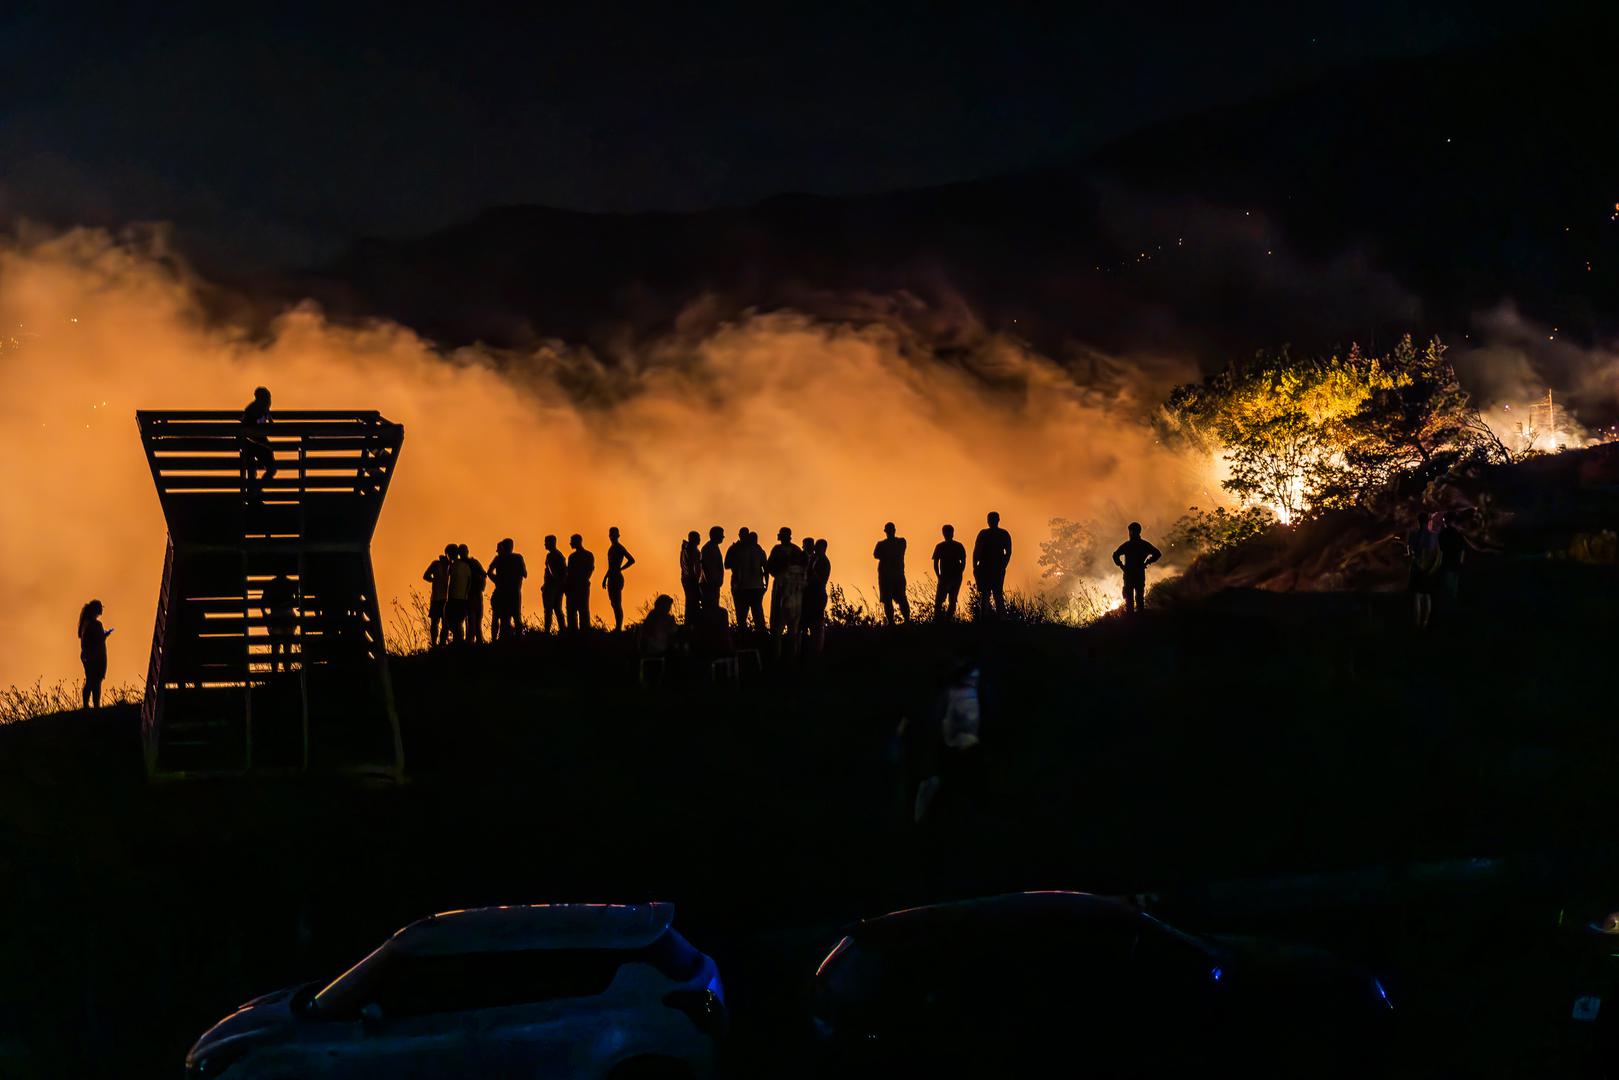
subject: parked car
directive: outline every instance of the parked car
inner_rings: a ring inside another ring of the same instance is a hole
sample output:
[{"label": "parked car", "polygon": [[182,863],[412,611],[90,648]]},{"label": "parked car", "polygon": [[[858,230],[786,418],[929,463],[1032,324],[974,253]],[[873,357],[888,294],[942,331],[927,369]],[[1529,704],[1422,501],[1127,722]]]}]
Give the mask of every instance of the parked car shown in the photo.
[{"label": "parked car", "polygon": [[262,1080],[444,1077],[697,1078],[711,1075],[727,1018],[722,982],[714,961],[694,948],[672,927],[673,904],[640,905],[541,905],[480,908],[436,914],[406,926],[352,968],[328,983],[287,989],[252,1000],[205,1032],[186,1057],[187,1077]]},{"label": "parked car", "polygon": [[1200,937],[1178,931],[1123,901],[1079,893],[1022,893],[918,908],[864,921],[849,929],[819,966],[814,978],[812,1026],[833,1070],[915,1074],[977,1070],[984,1075],[1050,1074],[1053,1061],[1065,1063],[1065,1075],[1152,1075],[1225,1065],[1238,1073],[1279,1067],[1298,1075],[1364,1071],[1384,1046],[1392,1004],[1378,980],[1317,950],[1256,940]]}]

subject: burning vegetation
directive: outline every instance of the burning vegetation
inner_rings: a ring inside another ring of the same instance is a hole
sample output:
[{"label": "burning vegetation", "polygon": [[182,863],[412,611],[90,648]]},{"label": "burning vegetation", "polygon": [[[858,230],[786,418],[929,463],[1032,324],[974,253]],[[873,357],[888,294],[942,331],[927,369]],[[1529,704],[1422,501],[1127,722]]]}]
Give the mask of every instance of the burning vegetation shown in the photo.
[{"label": "burning vegetation", "polygon": [[[1224,474],[1220,485],[1246,507],[1267,511],[1283,524],[1294,524],[1335,507],[1372,508],[1410,479],[1425,483],[1472,464],[1510,461],[1510,451],[1479,414],[1437,337],[1419,347],[1408,334],[1386,356],[1372,356],[1355,347],[1343,356],[1299,358],[1286,351],[1233,365],[1198,382],[1176,388],[1163,409],[1160,424],[1171,442],[1216,461]],[[1190,535],[1209,536],[1252,528],[1258,521],[1252,513],[1188,525]]]},{"label": "burning vegetation", "polygon": [[[1404,339],[1385,355],[1298,356],[1286,351],[1233,365],[1193,383],[1190,361],[1156,356],[1047,355],[970,320],[944,336],[876,316],[836,322],[788,311],[690,323],[610,357],[556,341],[522,352],[467,348],[447,351],[393,323],[335,324],[305,304],[249,331],[209,308],[199,282],[160,254],[83,231],[0,247],[0,324],[9,328],[0,357],[12,389],[0,411],[0,455],[13,508],[0,532],[0,586],[17,602],[0,685],[58,679],[76,667],[71,612],[98,596],[122,630],[110,658],[113,683],[142,674],[164,530],[129,417],[140,407],[234,407],[257,384],[271,385],[287,408],[374,406],[408,426],[411,441],[374,546],[381,599],[408,598],[425,561],[452,538],[481,552],[505,535],[532,552],[547,533],[598,538],[616,524],[643,560],[631,583],[630,611],[659,592],[679,593],[676,547],[688,530],[720,523],[830,538],[835,583],[852,599],[872,590],[871,545],[885,519],[912,539],[912,578],[927,579],[921,558],[944,522],[971,529],[993,507],[1018,536],[1007,583],[1070,622],[1086,622],[1116,607],[1118,574],[1104,558],[1134,519],[1171,551],[1161,581],[1192,556],[1237,545],[1276,522],[1294,524],[1337,507],[1387,509],[1403,490],[1517,453],[1485,423],[1440,342]],[[51,552],[55,572],[40,574],[40,552]]]}]

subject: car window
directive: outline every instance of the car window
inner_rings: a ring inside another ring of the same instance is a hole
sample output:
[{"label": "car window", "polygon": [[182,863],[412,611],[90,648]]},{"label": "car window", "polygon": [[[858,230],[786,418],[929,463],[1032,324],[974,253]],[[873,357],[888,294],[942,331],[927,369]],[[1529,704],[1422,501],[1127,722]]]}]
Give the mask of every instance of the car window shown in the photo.
[{"label": "car window", "polygon": [[438,955],[400,955],[376,990],[374,1000],[388,1017],[403,1017],[483,1009],[563,998],[596,996],[606,991],[626,956],[621,952],[605,950],[546,950]]},{"label": "car window", "polygon": [[379,1005],[385,1016],[401,1017],[492,1008],[564,998],[595,996],[605,992],[625,963],[648,963],[670,978],[682,982],[695,974],[703,958],[682,938],[671,930],[651,945],[635,950],[587,949],[552,949],[430,955],[409,954],[385,945],[314,996],[314,1010],[328,1017],[353,1018],[367,1003]]}]

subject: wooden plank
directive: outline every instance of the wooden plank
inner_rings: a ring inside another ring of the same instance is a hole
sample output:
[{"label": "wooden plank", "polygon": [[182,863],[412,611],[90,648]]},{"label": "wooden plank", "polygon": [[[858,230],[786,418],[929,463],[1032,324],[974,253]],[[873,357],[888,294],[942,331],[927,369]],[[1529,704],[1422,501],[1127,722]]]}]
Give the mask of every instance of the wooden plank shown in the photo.
[{"label": "wooden plank", "polygon": [[[252,485],[252,490],[269,496],[296,495],[300,490],[315,491],[354,491],[359,488],[369,495],[381,487],[382,478],[352,474],[345,476],[286,476],[284,471],[278,471],[277,475],[267,482]],[[222,475],[216,473],[172,476],[160,473],[156,479],[161,493],[170,494],[220,492],[244,492],[248,487],[239,475]]]},{"label": "wooden plank", "polygon": [[[157,454],[178,453],[211,453],[240,455],[241,443],[239,431],[227,436],[203,436],[187,434],[164,434],[149,436],[146,441],[149,448]],[[390,455],[398,448],[400,440],[393,438],[386,431],[371,435],[348,434],[308,436],[301,441],[307,452],[336,452],[369,450]],[[279,450],[295,452],[300,443],[299,439],[291,438],[281,442],[271,438],[272,445]]]},{"label": "wooden plank", "polygon": [[[244,465],[243,455],[234,452],[228,455],[210,456],[192,455],[158,456],[155,460],[162,476],[188,472],[240,472]],[[313,471],[339,471],[378,470],[393,463],[390,457],[349,454],[337,454],[324,456],[308,455],[305,460],[307,469]],[[278,473],[288,471],[296,473],[299,459],[295,453],[277,456]]]},{"label": "wooden plank", "polygon": [[238,418],[230,420],[207,420],[167,423],[143,423],[140,428],[144,437],[157,438],[168,436],[198,437],[203,436],[237,438],[247,434],[285,438],[374,434],[380,437],[402,431],[400,425],[383,422],[338,419],[294,420],[279,417],[266,424],[246,424]]},{"label": "wooden plank", "polygon": [[[174,422],[192,420],[240,420],[245,409],[195,410],[136,410],[136,417],[141,422]],[[342,419],[386,423],[377,410],[296,410],[272,409],[272,416],[278,419],[297,420],[323,420]]]}]

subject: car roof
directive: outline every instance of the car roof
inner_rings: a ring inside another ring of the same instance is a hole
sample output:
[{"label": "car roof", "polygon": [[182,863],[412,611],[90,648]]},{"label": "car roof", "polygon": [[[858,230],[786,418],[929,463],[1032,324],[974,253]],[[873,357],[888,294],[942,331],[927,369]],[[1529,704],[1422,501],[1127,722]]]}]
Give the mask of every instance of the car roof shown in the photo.
[{"label": "car roof", "polygon": [[1055,918],[1065,921],[1093,920],[1100,924],[1134,922],[1142,916],[1137,909],[1120,899],[1079,892],[1063,891],[1038,891],[947,902],[907,909],[859,922],[847,932],[858,942],[877,946],[896,945],[942,932],[1024,924],[1034,925]]},{"label": "car roof", "polygon": [[410,955],[443,955],[464,953],[556,949],[636,949],[650,945],[667,933],[675,915],[675,905],[665,902],[641,904],[543,904],[482,907],[438,913],[408,925],[394,934],[391,946]]}]

